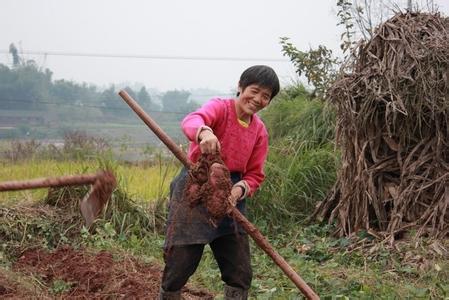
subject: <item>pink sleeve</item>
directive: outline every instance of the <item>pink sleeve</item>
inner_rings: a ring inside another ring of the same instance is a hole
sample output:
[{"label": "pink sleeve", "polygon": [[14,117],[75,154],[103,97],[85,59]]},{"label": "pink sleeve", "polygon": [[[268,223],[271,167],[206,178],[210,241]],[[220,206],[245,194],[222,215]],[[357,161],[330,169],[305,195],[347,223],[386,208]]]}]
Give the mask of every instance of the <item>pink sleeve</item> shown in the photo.
[{"label": "pink sleeve", "polygon": [[250,159],[247,165],[247,170],[242,179],[245,180],[249,187],[249,191],[248,195],[251,196],[254,194],[264,180],[265,179],[264,166],[267,157],[268,151],[268,135],[265,130],[264,134],[260,135],[257,141]]},{"label": "pink sleeve", "polygon": [[214,128],[215,125],[222,117],[224,109],[224,104],[222,100],[217,99],[213,99],[209,101],[196,111],[189,114],[184,118],[181,124],[182,129],[187,138],[191,141],[195,141],[198,130],[200,127],[205,125]]}]

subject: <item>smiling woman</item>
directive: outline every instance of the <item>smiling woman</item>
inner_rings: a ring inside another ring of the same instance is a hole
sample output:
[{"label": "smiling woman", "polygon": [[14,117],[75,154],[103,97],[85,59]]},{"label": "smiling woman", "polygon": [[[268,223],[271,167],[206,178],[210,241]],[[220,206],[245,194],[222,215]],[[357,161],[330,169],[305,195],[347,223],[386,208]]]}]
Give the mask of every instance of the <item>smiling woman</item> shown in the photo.
[{"label": "smiling woman", "polygon": [[[256,65],[245,70],[240,77],[236,99],[212,99],[198,110],[187,115],[182,122],[182,130],[190,142],[188,157],[194,164],[206,155],[221,155],[220,166],[229,170],[229,189],[223,189],[217,185],[213,187],[213,193],[228,201],[231,208],[235,207],[245,215],[245,198],[253,195],[266,177],[263,170],[268,150],[268,133],[263,122],[256,113],[268,105],[270,101],[279,91],[280,87],[278,77],[272,68],[264,65]],[[209,244],[220,268],[225,286],[225,299],[247,299],[252,276],[248,238],[243,229],[231,217],[225,217],[212,226],[208,221],[207,208],[204,201],[192,208],[186,207],[190,195],[183,191],[191,191],[186,185],[187,179],[192,177],[194,173],[183,169],[171,184],[170,198],[165,247],[165,267],[161,287],[161,299],[181,299],[181,290],[196,269],[200,261],[205,245]],[[188,212],[183,214],[176,213],[177,211]],[[203,193],[198,197],[207,198]]]},{"label": "smiling woman", "polygon": [[236,103],[236,111],[238,119],[243,122],[247,124],[251,123],[251,116],[267,106],[269,104],[271,97],[271,89],[262,87],[256,84],[252,84],[243,90],[239,87],[240,94],[239,99]]},{"label": "smiling woman", "polygon": [[235,105],[237,116],[243,126],[250,124],[252,115],[256,113],[267,106],[271,100],[279,91],[279,83],[277,76],[271,68],[264,66],[253,66],[244,71],[244,72],[241,76],[239,83],[237,96],[238,98]]}]

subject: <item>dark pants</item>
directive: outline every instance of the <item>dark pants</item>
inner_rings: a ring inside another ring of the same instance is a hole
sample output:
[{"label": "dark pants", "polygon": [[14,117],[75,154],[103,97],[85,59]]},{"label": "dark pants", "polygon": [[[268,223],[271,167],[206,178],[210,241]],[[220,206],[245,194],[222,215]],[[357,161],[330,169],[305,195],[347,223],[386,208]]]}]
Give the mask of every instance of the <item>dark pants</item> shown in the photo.
[{"label": "dark pants", "polygon": [[[221,272],[221,278],[227,285],[248,290],[250,286],[252,278],[252,271],[250,261],[250,254],[248,238],[247,234],[229,234],[215,239],[209,244],[212,250]],[[203,254],[205,244],[196,244],[192,245],[172,246],[166,254],[164,258],[165,262],[165,266],[162,279],[162,288],[164,291],[171,292],[179,291],[187,282],[190,276],[195,272]]]}]

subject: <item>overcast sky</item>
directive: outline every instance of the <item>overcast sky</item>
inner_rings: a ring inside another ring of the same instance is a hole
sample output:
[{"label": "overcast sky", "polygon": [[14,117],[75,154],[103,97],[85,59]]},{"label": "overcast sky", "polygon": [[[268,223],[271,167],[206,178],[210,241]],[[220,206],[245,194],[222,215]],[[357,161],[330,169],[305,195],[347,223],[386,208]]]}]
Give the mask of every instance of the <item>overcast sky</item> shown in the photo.
[{"label": "overcast sky", "polygon": [[[146,0],[0,0],[0,50],[6,51],[13,41],[24,53],[28,51],[85,54],[103,54],[131,56],[148,56],[144,58],[135,58],[41,55],[24,54],[27,58],[36,60],[39,65],[50,68],[54,73],[54,77],[102,85],[127,81],[144,83],[148,87],[161,90],[176,89],[208,88],[223,91],[229,91],[235,88],[241,71],[254,64],[269,64],[276,70],[283,84],[295,79],[294,68],[282,54],[278,38],[287,36],[298,49],[303,50],[323,44],[337,51],[342,28],[337,28],[336,0],[301,1],[297,0],[228,0],[224,1],[202,0],[162,0],[158,1]],[[435,1],[445,15],[449,13],[449,0]],[[12,64],[10,54],[0,53],[0,63]],[[207,60],[174,60],[173,57],[210,58]],[[262,60],[213,60],[220,58],[260,59]],[[148,57],[166,57],[166,59],[157,59]]]}]

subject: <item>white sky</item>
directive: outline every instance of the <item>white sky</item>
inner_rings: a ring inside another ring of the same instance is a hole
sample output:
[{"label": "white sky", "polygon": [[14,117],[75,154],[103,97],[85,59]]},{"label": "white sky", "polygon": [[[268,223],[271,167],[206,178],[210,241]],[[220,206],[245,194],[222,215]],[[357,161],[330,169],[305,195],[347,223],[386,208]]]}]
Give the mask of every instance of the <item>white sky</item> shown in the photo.
[{"label": "white sky", "polygon": [[[224,91],[234,89],[241,73],[245,68],[254,64],[268,64],[275,69],[284,84],[296,78],[293,67],[282,55],[279,38],[286,35],[298,49],[303,50],[322,44],[338,51],[341,28],[336,27],[336,0],[301,1],[297,0],[228,0],[224,1],[202,0],[122,0],[0,0],[0,50],[7,50],[12,41],[24,52],[30,51],[159,56],[266,58],[285,59],[285,62],[257,61],[173,60],[163,59],[87,57],[24,55],[28,58],[36,60],[39,65],[50,68],[54,73],[54,77],[100,85],[124,82],[140,82],[151,88],[162,90],[175,89],[208,88]],[[449,14],[449,0],[434,1],[445,15]],[[10,54],[0,53],[0,63],[12,64]]]}]

